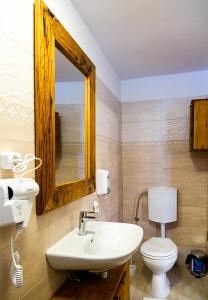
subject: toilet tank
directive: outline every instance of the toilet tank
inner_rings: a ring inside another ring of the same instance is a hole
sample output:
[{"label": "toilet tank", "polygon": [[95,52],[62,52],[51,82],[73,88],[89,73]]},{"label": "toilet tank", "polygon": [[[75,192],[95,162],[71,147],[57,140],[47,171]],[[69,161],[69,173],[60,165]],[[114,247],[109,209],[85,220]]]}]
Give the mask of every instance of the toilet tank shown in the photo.
[{"label": "toilet tank", "polygon": [[177,189],[172,187],[164,186],[161,186],[157,187],[153,187],[148,189],[148,212],[149,220],[160,223],[168,223],[173,222],[177,220]]}]

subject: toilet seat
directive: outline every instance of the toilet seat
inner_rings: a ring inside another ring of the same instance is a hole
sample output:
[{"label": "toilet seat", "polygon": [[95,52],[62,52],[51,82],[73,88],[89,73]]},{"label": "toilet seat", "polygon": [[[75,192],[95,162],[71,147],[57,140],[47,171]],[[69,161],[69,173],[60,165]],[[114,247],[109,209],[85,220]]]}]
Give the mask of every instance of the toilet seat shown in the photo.
[{"label": "toilet seat", "polygon": [[148,240],[144,242],[141,246],[140,250],[143,256],[144,256],[151,259],[167,259],[176,256],[178,252],[177,246],[175,244],[171,239],[167,238],[155,237],[153,237]]}]

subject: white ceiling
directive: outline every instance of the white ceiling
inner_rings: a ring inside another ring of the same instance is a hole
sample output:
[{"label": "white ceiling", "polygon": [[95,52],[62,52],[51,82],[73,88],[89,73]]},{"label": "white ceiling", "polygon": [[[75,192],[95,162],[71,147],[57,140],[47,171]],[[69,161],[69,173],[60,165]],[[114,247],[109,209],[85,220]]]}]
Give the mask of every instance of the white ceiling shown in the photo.
[{"label": "white ceiling", "polygon": [[207,19],[208,9],[208,0],[105,0],[101,1],[95,0],[71,0],[86,23],[116,72],[121,79],[126,79],[174,73],[186,72],[198,70],[208,69],[208,23]]}]

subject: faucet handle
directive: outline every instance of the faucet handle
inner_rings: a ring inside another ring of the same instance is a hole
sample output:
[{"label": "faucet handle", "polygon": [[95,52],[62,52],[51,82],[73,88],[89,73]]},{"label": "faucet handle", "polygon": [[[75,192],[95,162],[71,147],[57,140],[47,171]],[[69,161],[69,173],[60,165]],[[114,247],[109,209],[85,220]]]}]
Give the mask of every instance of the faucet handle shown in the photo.
[{"label": "faucet handle", "polygon": [[94,218],[87,215],[89,214],[95,214],[94,211],[81,211],[80,214],[80,218]]}]

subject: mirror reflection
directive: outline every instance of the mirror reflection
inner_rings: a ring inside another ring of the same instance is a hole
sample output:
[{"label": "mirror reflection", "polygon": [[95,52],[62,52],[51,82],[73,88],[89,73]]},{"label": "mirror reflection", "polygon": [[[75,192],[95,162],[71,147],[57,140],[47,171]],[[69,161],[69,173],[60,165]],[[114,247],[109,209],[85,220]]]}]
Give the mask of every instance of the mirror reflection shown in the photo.
[{"label": "mirror reflection", "polygon": [[61,184],[72,181],[83,179],[85,178],[85,148],[84,143],[85,139],[84,134],[84,89],[85,77],[56,47],[55,52],[55,133],[56,155],[56,184]]}]

